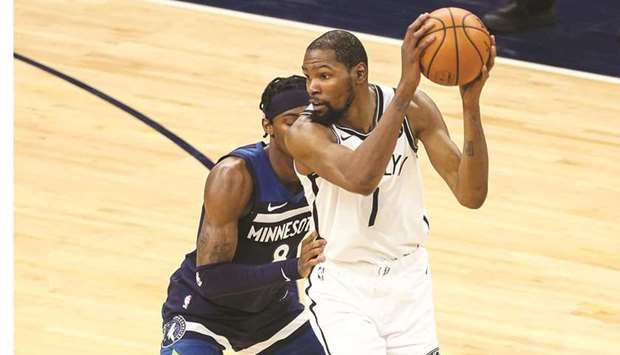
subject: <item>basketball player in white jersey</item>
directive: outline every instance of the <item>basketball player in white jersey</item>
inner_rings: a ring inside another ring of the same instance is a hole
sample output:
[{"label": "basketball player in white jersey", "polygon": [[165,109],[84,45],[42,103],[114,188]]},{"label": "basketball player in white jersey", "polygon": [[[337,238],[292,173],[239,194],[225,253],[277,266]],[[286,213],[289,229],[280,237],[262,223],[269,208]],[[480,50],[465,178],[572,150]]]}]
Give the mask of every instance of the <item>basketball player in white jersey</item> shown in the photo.
[{"label": "basketball player in white jersey", "polygon": [[314,227],[329,243],[324,252],[327,261],[313,269],[307,282],[306,301],[312,313],[312,326],[327,353],[335,355],[361,354],[368,355],[439,355],[439,347],[436,334],[430,272],[427,253],[422,245],[428,237],[429,224],[423,202],[417,151],[419,142],[423,143],[432,165],[449,186],[459,202],[468,208],[479,208],[486,198],[488,174],[487,148],[481,123],[479,99],[495,57],[495,43],[492,39],[491,59],[476,80],[460,88],[463,106],[464,134],[464,155],[451,139],[440,112],[431,99],[417,88],[420,80],[420,55],[433,40],[432,36],[422,38],[429,29],[424,23],[429,14],[424,14],[408,27],[401,50],[402,69],[400,81],[395,89],[368,83],[367,56],[363,46],[355,36],[345,31],[329,31],[313,41],[306,50],[302,68],[306,76],[311,105],[306,116],[297,120],[287,133],[285,143],[292,156],[313,213]]}]

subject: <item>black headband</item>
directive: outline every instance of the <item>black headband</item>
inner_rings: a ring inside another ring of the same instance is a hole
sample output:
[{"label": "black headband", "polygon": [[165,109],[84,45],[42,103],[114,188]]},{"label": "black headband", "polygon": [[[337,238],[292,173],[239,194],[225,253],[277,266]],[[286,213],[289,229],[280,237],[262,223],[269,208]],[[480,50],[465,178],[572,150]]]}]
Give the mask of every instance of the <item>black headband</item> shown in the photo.
[{"label": "black headband", "polygon": [[264,112],[266,117],[269,121],[273,121],[274,118],[280,114],[295,107],[304,106],[308,105],[309,101],[309,97],[305,89],[295,89],[291,90],[287,90],[279,93],[275,95],[272,99],[268,109]]}]

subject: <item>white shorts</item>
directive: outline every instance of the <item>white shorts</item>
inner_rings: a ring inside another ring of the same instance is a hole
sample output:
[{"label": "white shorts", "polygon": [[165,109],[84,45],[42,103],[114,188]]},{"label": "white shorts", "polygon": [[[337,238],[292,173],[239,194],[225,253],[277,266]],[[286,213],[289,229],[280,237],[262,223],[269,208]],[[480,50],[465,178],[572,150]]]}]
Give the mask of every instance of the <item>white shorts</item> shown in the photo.
[{"label": "white shorts", "polygon": [[421,245],[411,253],[380,266],[360,263],[340,263],[327,261],[314,268],[307,281],[305,303],[311,313],[311,325],[328,354],[335,355],[361,354],[370,355],[438,355],[439,351],[432,296],[432,284],[427,251]]}]

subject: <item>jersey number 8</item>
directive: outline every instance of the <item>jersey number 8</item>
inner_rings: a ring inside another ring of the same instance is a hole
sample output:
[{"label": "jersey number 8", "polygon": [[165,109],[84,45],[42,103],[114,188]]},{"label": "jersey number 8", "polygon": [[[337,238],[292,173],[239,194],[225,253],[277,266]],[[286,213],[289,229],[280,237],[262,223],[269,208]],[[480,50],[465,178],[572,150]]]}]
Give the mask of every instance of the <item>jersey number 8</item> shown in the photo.
[{"label": "jersey number 8", "polygon": [[282,244],[275,249],[273,258],[273,262],[282,261],[287,259],[287,257],[289,250],[289,246],[286,244]]}]

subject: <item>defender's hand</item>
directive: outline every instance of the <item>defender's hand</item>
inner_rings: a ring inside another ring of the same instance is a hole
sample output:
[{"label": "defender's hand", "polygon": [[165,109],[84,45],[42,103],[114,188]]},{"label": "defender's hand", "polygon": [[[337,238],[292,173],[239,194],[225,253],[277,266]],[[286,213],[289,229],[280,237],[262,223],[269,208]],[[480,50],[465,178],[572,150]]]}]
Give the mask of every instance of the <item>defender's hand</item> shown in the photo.
[{"label": "defender's hand", "polygon": [[420,81],[420,57],[423,52],[434,40],[436,36],[430,36],[423,38],[426,34],[433,26],[431,22],[425,23],[430,16],[427,12],[419,16],[412,24],[408,26],[401,48],[401,79],[399,84],[399,88],[406,89],[412,96],[415,91]]},{"label": "defender's hand", "polygon": [[306,234],[302,242],[301,252],[298,263],[298,270],[299,274],[302,278],[306,278],[309,274],[312,268],[325,260],[325,256],[323,255],[323,251],[327,242],[324,239],[316,240],[318,235],[315,230]]},{"label": "defender's hand", "polygon": [[486,65],[482,67],[482,70],[479,76],[474,80],[460,87],[460,91],[462,99],[464,105],[478,105],[481,93],[484,86],[486,82],[489,77],[490,72],[493,67],[497,52],[496,47],[495,37],[491,34],[491,50],[489,55],[489,59]]}]

